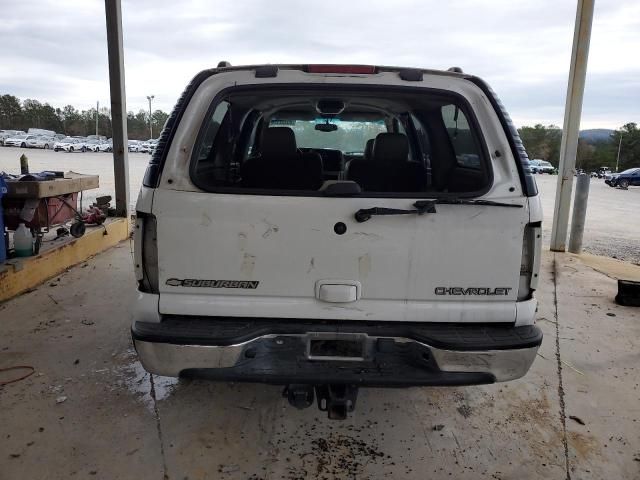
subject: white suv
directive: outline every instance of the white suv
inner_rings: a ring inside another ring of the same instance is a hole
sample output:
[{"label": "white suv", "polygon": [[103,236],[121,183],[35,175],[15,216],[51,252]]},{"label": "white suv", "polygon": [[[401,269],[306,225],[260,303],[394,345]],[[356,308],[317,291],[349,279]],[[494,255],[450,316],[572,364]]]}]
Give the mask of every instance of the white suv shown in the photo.
[{"label": "white suv", "polygon": [[309,406],[317,395],[319,407],[333,418],[343,418],[354,408],[358,387],[482,384],[519,378],[529,370],[543,337],[535,322],[542,212],[537,188],[517,132],[493,91],[481,79],[454,69],[448,71],[336,65],[265,65],[210,69],[198,74],[183,93],[166,125],[146,173],[137,204],[135,258],[138,292],[132,334],[143,367],[158,375],[203,377],[221,381],[263,382],[284,385],[290,403],[300,408]]},{"label": "white suv", "polygon": [[538,159],[534,159],[530,161],[532,173],[543,173],[554,174],[555,169],[551,163],[547,161]]}]

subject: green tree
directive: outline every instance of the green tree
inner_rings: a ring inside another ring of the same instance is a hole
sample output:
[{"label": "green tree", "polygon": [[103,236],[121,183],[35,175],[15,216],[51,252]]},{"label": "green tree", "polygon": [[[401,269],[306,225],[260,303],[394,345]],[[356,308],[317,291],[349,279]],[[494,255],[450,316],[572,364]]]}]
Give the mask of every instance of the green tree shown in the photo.
[{"label": "green tree", "polygon": [[12,95],[5,94],[5,95],[0,96],[0,129],[17,129],[22,126],[22,107],[19,99]]},{"label": "green tree", "polygon": [[562,134],[562,130],[558,127],[553,125],[545,126],[541,124],[537,124],[533,127],[525,126],[519,129],[519,133],[530,158],[546,160],[550,162],[557,167],[559,162],[559,154]]},{"label": "green tree", "polygon": [[158,138],[169,116],[167,113],[161,110],[154,111],[152,116],[153,134],[154,138]]},{"label": "green tree", "polygon": [[636,123],[630,122],[614,132],[612,136],[612,142],[615,147],[615,157],[617,157],[618,147],[620,152],[619,159],[619,172],[631,168],[640,166],[640,130]]}]

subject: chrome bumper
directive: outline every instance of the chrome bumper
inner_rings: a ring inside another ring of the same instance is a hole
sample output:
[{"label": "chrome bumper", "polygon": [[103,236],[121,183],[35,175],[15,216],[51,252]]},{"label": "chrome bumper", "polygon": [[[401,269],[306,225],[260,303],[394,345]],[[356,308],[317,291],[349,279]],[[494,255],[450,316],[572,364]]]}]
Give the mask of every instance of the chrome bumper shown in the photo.
[{"label": "chrome bumper", "polygon": [[[284,338],[306,342],[312,333],[307,334],[293,335],[272,334],[260,336],[245,342],[227,346],[197,345],[189,345],[155,342],[134,339],[134,344],[142,364],[147,371],[158,375],[175,377],[180,376],[181,372],[188,370],[233,368],[247,361],[247,352],[254,346],[264,342],[282,342]],[[374,347],[379,339],[402,344],[413,343],[429,351],[441,373],[484,373],[492,375],[498,383],[523,377],[531,366],[536,356],[538,346],[514,349],[471,351],[456,351],[437,348],[408,338],[366,336],[367,347]],[[307,358],[309,362],[315,361]],[[324,364],[330,361],[324,360]]]}]

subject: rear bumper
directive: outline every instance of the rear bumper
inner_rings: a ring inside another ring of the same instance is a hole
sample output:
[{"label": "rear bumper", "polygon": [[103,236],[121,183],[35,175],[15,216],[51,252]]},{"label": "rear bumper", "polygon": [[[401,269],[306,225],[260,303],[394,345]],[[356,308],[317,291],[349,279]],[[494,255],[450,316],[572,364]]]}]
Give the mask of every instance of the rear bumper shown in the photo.
[{"label": "rear bumper", "polygon": [[[543,336],[536,326],[513,327],[503,326],[464,326],[448,324],[414,324],[343,322],[323,322],[319,323],[284,321],[280,322],[233,319],[217,320],[172,318],[159,323],[135,322],[132,328],[134,344],[143,365],[147,371],[158,375],[203,377],[218,380],[256,382],[278,384],[303,383],[313,384],[342,383],[370,386],[402,387],[407,386],[483,384],[516,379],[526,374],[534,360]],[[323,338],[340,339],[357,337],[362,340],[365,354],[362,359],[309,359],[309,341],[319,335]]]}]

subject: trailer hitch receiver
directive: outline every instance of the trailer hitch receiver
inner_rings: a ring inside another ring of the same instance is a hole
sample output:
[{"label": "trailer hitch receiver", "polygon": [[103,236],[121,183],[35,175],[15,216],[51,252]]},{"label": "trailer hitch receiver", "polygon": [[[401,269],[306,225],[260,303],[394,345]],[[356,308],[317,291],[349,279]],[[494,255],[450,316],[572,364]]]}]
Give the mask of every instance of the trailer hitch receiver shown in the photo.
[{"label": "trailer hitch receiver", "polygon": [[328,412],[328,418],[336,420],[342,420],[346,419],[348,413],[354,411],[358,392],[358,387],[354,385],[342,384],[328,384],[326,385],[316,385],[315,389],[319,410]]}]

